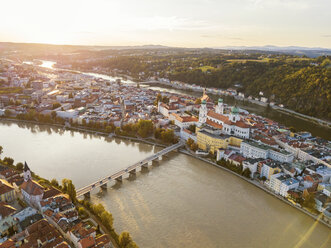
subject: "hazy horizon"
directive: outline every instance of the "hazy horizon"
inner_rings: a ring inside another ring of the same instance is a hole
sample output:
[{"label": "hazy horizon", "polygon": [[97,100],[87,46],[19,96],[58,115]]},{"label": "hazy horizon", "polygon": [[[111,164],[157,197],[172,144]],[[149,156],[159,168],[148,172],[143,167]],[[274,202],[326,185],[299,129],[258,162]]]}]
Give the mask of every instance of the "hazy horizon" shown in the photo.
[{"label": "hazy horizon", "polygon": [[0,18],[0,42],[56,44],[61,45],[116,46],[135,46],[153,44],[174,47],[198,48],[203,47],[264,46],[269,45],[283,47],[290,46],[331,48],[331,39],[329,11],[331,7],[331,2],[326,0],[203,0],[161,1],[143,0],[139,1],[129,0],[96,0],[92,1],[86,0],[57,1],[37,0],[28,1],[18,0],[13,0],[2,4],[4,10]]}]

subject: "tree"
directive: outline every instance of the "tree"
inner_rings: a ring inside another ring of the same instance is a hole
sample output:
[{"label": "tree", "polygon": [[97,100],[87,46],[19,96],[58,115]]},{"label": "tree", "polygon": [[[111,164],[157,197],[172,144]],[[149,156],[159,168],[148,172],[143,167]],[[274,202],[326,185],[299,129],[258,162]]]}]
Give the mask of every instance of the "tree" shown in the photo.
[{"label": "tree", "polygon": [[102,220],[103,225],[105,225],[108,230],[112,229],[113,225],[113,218],[112,214],[107,211],[103,211],[100,216],[101,222]]},{"label": "tree", "polygon": [[0,146],[0,158],[3,152],[3,148],[4,147]]},{"label": "tree", "polygon": [[166,130],[161,133],[161,137],[162,141],[166,142],[167,143],[174,143],[175,141],[175,139],[174,130],[170,129],[168,129]]},{"label": "tree", "polygon": [[94,213],[98,216],[102,216],[101,215],[105,210],[104,206],[101,204],[94,204],[92,208]]},{"label": "tree", "polygon": [[302,206],[305,207],[310,210],[314,210],[315,208],[315,195],[313,193],[309,193],[305,198],[303,202]]},{"label": "tree", "polygon": [[60,107],[62,105],[60,103],[56,102],[57,103],[53,103],[52,108],[52,109],[56,109]]},{"label": "tree", "polygon": [[57,117],[57,113],[54,111],[52,111],[51,114],[52,119],[55,119]]},{"label": "tree", "polygon": [[251,172],[249,168],[247,167],[243,170],[242,175],[248,178],[250,178]]},{"label": "tree", "polygon": [[62,182],[62,187],[63,191],[67,193],[72,201],[75,203],[77,201],[76,194],[75,186],[73,185],[72,180],[67,179],[63,179]]},{"label": "tree", "polygon": [[195,104],[199,104],[200,106],[201,102],[201,98],[198,98],[195,100]]},{"label": "tree", "polygon": [[139,120],[137,124],[137,131],[138,135],[144,138],[145,138],[152,134],[154,129],[153,122],[150,120]]},{"label": "tree", "polygon": [[53,185],[55,187],[59,187],[59,183],[58,183],[57,179],[53,178],[51,181],[51,185]]},{"label": "tree", "polygon": [[124,231],[124,232],[121,233],[119,237],[119,244],[121,248],[134,248],[138,247],[132,239],[129,233]]},{"label": "tree", "polygon": [[11,111],[8,109],[6,109],[4,115],[5,113],[5,117],[10,117],[11,115]]},{"label": "tree", "polygon": [[19,171],[23,171],[24,166],[23,163],[20,162],[16,164],[16,169]]},{"label": "tree", "polygon": [[3,160],[4,163],[9,166],[12,166],[14,162],[14,159],[13,159],[9,157],[5,157]]},{"label": "tree", "polygon": [[192,124],[193,125],[190,125],[187,129],[193,133],[195,133],[196,129],[196,125]]}]

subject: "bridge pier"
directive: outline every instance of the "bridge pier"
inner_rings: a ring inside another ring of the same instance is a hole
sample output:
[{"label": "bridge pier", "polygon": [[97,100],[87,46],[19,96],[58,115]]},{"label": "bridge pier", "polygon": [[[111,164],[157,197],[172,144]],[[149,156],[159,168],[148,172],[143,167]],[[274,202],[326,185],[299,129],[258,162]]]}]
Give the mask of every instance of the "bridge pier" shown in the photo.
[{"label": "bridge pier", "polygon": [[159,162],[160,161],[164,158],[163,157],[162,155],[158,157]]},{"label": "bridge pier", "polygon": [[115,180],[119,182],[122,182],[122,178],[123,180],[122,176],[119,177],[115,179]]},{"label": "bridge pier", "polygon": [[136,173],[136,169],[134,169],[129,172],[129,173],[135,175]]},{"label": "bridge pier", "polygon": [[90,192],[88,192],[84,194],[85,199],[86,198],[90,198]]},{"label": "bridge pier", "polygon": [[107,190],[107,183],[104,184],[100,186],[102,188],[100,189]]}]

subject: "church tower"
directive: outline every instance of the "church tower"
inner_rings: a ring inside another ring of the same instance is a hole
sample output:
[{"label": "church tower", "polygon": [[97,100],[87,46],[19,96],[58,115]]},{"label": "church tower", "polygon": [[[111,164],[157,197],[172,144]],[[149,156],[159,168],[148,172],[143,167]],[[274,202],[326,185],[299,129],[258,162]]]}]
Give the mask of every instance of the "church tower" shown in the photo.
[{"label": "church tower", "polygon": [[24,180],[25,182],[30,180],[32,179],[31,174],[31,172],[26,162],[25,161],[23,173]]},{"label": "church tower", "polygon": [[215,109],[215,112],[219,114],[222,114],[223,116],[224,112],[224,108],[223,99],[221,98],[218,99],[218,104]]},{"label": "church tower", "polygon": [[234,106],[231,108],[231,112],[229,117],[230,121],[235,122],[240,121],[239,110],[236,106]]},{"label": "church tower", "polygon": [[201,103],[201,105],[199,111],[199,123],[200,127],[203,123],[205,123],[207,119],[207,105],[205,100],[204,99]]}]

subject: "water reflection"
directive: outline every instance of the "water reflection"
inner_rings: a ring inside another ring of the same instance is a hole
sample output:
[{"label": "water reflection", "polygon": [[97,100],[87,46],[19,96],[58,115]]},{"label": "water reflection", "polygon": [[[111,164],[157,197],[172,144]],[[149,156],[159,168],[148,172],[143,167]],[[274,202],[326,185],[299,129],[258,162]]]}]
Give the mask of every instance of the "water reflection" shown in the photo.
[{"label": "water reflection", "polygon": [[[140,247],[188,247],[192,248],[209,247],[295,247],[306,234],[309,229],[314,223],[312,219],[244,181],[219,169],[185,155],[172,153],[159,162],[159,166],[152,166],[148,169],[144,169],[135,176],[124,179],[122,183],[117,182],[109,185],[107,191],[94,190],[90,200],[94,203],[102,202],[112,213],[115,220],[114,224],[117,232],[128,230]],[[93,134],[90,139],[84,138],[86,133],[76,133],[72,137],[71,132],[56,128],[50,128],[52,135],[48,134],[47,128],[33,128],[37,133],[32,133],[30,124],[20,128],[18,124],[0,123],[0,138],[1,144],[4,148],[4,156],[14,157],[16,161],[27,161],[31,169],[38,174],[49,179],[55,177],[59,182],[64,178],[71,178],[78,189],[106,175],[113,173],[130,165],[163,148],[142,144],[137,144],[130,146],[121,143],[116,144],[120,139],[102,138],[94,138]],[[323,225],[317,224],[311,234],[301,247],[329,247],[331,237],[329,229]],[[63,134],[58,133],[62,130]]]}]

